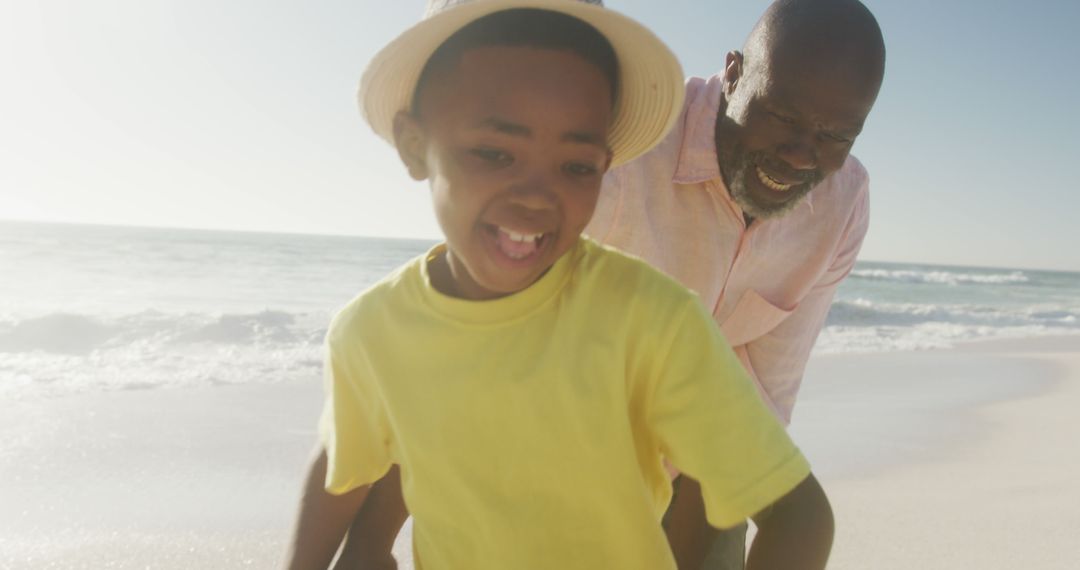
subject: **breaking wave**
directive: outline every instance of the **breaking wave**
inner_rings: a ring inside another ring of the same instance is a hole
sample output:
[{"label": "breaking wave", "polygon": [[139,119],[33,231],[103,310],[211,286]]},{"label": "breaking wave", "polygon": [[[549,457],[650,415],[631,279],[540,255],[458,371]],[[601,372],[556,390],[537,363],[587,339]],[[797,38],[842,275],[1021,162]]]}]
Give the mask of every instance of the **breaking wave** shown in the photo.
[{"label": "breaking wave", "polygon": [[819,353],[854,352],[894,350],[913,350],[950,347],[959,342],[999,338],[1008,338],[1072,334],[1080,334],[1080,310],[1044,307],[998,307],[983,305],[898,303],[875,303],[865,299],[834,302],[825,327],[814,350]]},{"label": "breaking wave", "polygon": [[62,393],[98,389],[140,389],[165,386],[272,382],[303,378],[317,379],[321,365],[321,347],[328,319],[327,314],[293,313],[269,310],[256,313],[218,314],[172,314],[150,311],[110,318],[89,315],[57,313],[16,321],[0,321],[0,394],[12,390],[27,390]]},{"label": "breaking wave", "polygon": [[1023,271],[1013,271],[1006,273],[962,273],[940,270],[921,271],[917,270],[894,270],[873,268],[875,269],[856,269],[851,272],[850,276],[857,279],[903,283],[920,283],[944,285],[959,285],[966,284],[989,285],[1002,285],[1022,283],[1027,283],[1031,280]]}]

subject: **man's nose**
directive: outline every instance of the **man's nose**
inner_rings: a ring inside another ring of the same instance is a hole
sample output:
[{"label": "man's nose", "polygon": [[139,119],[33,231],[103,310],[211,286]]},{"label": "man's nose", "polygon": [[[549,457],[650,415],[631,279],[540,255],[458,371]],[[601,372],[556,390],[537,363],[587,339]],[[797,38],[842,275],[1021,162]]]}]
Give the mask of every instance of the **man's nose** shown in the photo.
[{"label": "man's nose", "polygon": [[777,155],[794,170],[812,170],[817,168],[818,164],[817,148],[812,134],[805,130],[801,130],[792,134],[790,138],[779,146]]}]

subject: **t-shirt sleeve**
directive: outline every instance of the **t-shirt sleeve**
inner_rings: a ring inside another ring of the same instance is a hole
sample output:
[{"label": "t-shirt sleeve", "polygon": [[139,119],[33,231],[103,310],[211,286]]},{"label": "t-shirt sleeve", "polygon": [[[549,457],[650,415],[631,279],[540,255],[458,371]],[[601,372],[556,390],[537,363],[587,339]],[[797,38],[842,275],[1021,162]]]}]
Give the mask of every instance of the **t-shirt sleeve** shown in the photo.
[{"label": "t-shirt sleeve", "polygon": [[330,493],[341,494],[361,486],[373,483],[383,476],[391,466],[390,453],[390,431],[387,416],[374,374],[364,352],[346,336],[336,335],[333,326],[326,342],[324,369],[325,402],[320,422],[320,438],[328,459],[325,487]]},{"label": "t-shirt sleeve", "polygon": [[790,491],[810,473],[809,465],[782,426],[762,401],[755,387],[713,320],[698,302],[688,303],[681,317],[673,319],[673,333],[664,337],[653,375],[655,382],[648,405],[648,421],[666,458],[681,472],[700,483],[709,523],[718,528],[731,527],[762,510]]}]

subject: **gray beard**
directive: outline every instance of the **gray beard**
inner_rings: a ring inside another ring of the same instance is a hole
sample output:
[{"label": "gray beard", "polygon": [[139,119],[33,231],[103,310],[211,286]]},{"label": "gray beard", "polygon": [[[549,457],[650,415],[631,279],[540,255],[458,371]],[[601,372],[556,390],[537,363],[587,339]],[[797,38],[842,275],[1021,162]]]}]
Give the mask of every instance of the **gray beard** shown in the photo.
[{"label": "gray beard", "polygon": [[718,144],[717,149],[719,162],[723,179],[732,198],[745,214],[757,219],[764,219],[780,217],[790,212],[802,202],[805,197],[824,178],[817,172],[810,176],[804,176],[805,181],[789,189],[786,193],[789,197],[786,201],[779,203],[764,203],[758,200],[749,189],[746,181],[749,176],[757,176],[754,168],[754,164],[770,162],[768,157],[762,153],[749,153],[738,144],[729,149],[724,149]]}]

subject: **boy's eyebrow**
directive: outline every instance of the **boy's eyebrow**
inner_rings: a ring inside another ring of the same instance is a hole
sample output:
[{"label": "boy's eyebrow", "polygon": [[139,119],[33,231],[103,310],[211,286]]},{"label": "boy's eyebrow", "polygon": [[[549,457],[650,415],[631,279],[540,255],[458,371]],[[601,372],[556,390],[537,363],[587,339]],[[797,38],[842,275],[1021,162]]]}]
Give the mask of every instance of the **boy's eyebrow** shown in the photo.
[{"label": "boy's eyebrow", "polygon": [[[476,125],[480,128],[491,129],[503,134],[527,138],[532,136],[532,130],[528,127],[492,116],[482,120]],[[560,140],[591,145],[600,147],[606,151],[608,147],[606,139],[601,134],[579,131],[569,131],[562,136]]]},{"label": "boy's eyebrow", "polygon": [[584,132],[569,132],[563,135],[562,140],[592,145],[597,146],[606,151],[609,150],[606,139],[602,136],[596,133]]},{"label": "boy's eyebrow", "polygon": [[477,124],[478,127],[497,131],[497,132],[514,136],[527,137],[531,137],[532,131],[527,127],[504,120],[497,117],[487,117]]}]

